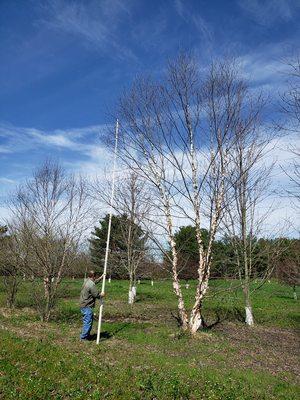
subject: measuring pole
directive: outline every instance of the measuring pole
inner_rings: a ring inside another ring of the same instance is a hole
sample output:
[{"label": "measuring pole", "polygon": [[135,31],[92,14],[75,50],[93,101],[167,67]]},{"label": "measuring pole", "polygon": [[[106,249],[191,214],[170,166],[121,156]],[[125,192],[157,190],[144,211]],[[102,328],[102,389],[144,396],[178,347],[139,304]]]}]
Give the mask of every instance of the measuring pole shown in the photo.
[{"label": "measuring pole", "polygon": [[[106,249],[103,274],[102,287],[101,293],[104,294],[105,292],[106,275],[107,269],[108,258],[110,238],[113,207],[114,194],[115,184],[115,172],[117,152],[119,126],[118,119],[116,122],[115,135],[115,140],[114,157],[113,166],[112,183],[112,187],[110,203],[110,208],[108,228],[107,236]],[[101,332],[102,317],[103,309],[103,300],[101,300],[100,303],[99,318],[98,322],[97,339],[96,343],[99,344]]]}]

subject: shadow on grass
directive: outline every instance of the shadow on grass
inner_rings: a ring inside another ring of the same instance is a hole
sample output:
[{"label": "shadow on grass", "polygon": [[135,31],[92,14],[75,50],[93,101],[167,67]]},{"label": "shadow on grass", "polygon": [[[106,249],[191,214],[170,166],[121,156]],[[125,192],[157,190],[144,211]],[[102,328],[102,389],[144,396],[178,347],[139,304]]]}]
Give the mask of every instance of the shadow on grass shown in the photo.
[{"label": "shadow on grass", "polygon": [[[101,332],[100,339],[101,341],[106,340],[112,337],[113,336],[110,332],[104,331],[105,332]],[[97,339],[97,335],[96,333],[91,335],[90,335],[88,339],[88,341],[96,341]]]},{"label": "shadow on grass", "polygon": [[[237,321],[242,322],[244,321],[244,317],[243,313],[240,308],[236,307],[229,308],[221,307],[213,308],[204,311],[205,316],[204,327],[207,330],[211,330],[216,326],[226,321]],[[181,327],[181,320],[178,314],[171,313],[172,318],[175,319],[178,327]]]},{"label": "shadow on grass", "polygon": [[[105,331],[101,332],[100,336],[100,340],[103,341],[108,340],[112,338],[118,334],[120,332],[124,330],[130,326],[130,323],[125,323],[118,327],[109,331]],[[98,335],[94,334],[95,338],[94,340],[96,340],[97,336]]]},{"label": "shadow on grass", "polygon": [[154,300],[157,301],[165,298],[160,294],[156,292],[157,293],[138,293],[136,298],[135,303],[137,303],[145,301],[150,301]]},{"label": "shadow on grass", "polygon": [[223,307],[217,307],[209,310],[211,314],[213,314],[216,319],[211,325],[214,326],[219,323],[226,321],[237,321],[241,322],[244,321],[244,310],[239,307],[229,307],[231,308]]},{"label": "shadow on grass", "polygon": [[276,295],[276,298],[281,299],[290,300],[288,301],[295,302],[295,304],[297,304],[297,300],[294,299],[293,294],[289,295],[285,295],[281,294],[280,295]]}]

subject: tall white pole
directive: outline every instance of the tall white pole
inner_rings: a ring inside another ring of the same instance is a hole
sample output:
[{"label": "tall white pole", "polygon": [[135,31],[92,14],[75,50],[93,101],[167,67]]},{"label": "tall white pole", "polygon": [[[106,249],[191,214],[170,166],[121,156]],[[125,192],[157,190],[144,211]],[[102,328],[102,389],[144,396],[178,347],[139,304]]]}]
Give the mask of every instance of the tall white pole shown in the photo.
[{"label": "tall white pole", "polygon": [[[113,166],[112,183],[112,187],[110,203],[110,208],[108,228],[107,236],[106,249],[103,275],[102,288],[101,293],[104,294],[105,292],[106,275],[107,269],[108,258],[110,238],[111,228],[113,205],[115,185],[115,172],[117,153],[118,137],[119,127],[119,123],[117,119],[116,123],[115,134],[115,140],[114,157]],[[103,301],[101,301],[100,304],[99,316],[97,334],[97,342],[95,343],[99,344],[101,332],[102,317],[103,311]]]}]

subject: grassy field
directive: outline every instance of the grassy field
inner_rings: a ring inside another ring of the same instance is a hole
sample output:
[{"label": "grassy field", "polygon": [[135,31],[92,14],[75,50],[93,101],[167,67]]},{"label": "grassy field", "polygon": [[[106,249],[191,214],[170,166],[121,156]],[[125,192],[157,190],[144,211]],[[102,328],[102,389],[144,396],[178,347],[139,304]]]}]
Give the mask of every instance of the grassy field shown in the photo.
[{"label": "grassy field", "polygon": [[[137,303],[130,307],[127,303],[127,282],[115,281],[107,285],[107,294],[105,303],[103,333],[99,347],[95,342],[80,342],[81,317],[78,305],[78,298],[82,281],[64,281],[64,297],[59,303],[50,323],[41,323],[33,309],[29,294],[29,284],[24,284],[18,296],[16,309],[12,311],[5,310],[3,287],[0,286],[0,331],[1,335],[0,354],[0,399],[106,399],[143,400],[188,399],[192,400],[211,399],[248,399],[299,399],[299,330],[299,303],[293,299],[290,288],[274,283],[268,283],[256,292],[253,303],[256,323],[255,328],[246,328],[243,323],[243,304],[240,290],[226,291],[235,282],[216,281],[212,282],[209,295],[204,305],[206,320],[211,327],[193,338],[181,334],[176,322],[176,301],[172,292],[170,282],[155,282],[153,288],[147,280],[138,285]],[[192,305],[194,282],[189,289],[184,289],[188,304]]]}]

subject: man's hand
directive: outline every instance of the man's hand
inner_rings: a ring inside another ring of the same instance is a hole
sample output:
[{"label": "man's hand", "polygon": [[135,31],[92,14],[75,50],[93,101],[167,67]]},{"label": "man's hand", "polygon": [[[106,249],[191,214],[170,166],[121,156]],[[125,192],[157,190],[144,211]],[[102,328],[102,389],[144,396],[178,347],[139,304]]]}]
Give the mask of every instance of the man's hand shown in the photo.
[{"label": "man's hand", "polygon": [[102,278],[103,280],[103,275],[105,274],[102,274],[102,275],[94,280],[95,283],[97,283],[101,281]]},{"label": "man's hand", "polygon": [[106,297],[105,296],[105,293],[101,293],[100,296],[102,298]]}]

